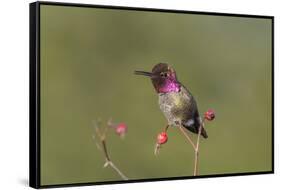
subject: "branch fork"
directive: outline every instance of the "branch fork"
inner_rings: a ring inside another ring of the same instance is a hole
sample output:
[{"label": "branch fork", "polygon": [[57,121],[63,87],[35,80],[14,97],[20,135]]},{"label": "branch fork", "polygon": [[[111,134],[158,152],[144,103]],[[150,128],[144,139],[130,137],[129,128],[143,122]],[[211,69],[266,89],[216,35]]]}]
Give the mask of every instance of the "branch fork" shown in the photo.
[{"label": "branch fork", "polygon": [[[127,178],[121,171],[113,162],[110,158],[109,155],[106,143],[106,135],[110,127],[114,127],[114,126],[111,121],[112,120],[109,120],[104,130],[102,132],[99,127],[98,122],[94,122],[94,127],[96,135],[93,135],[93,139],[96,143],[98,149],[104,154],[105,162],[103,166],[104,168],[109,166],[114,170],[115,170],[120,177],[124,180],[128,180],[128,176]],[[95,137],[97,136],[97,138]]]}]

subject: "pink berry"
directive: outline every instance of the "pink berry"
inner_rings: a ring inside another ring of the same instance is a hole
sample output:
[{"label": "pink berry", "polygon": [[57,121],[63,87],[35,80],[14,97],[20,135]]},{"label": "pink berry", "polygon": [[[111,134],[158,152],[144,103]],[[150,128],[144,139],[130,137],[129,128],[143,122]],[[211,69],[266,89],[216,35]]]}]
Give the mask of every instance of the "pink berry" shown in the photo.
[{"label": "pink berry", "polygon": [[124,136],[126,134],[127,130],[127,125],[124,123],[120,123],[116,126],[115,131],[119,136]]},{"label": "pink berry", "polygon": [[215,114],[214,110],[210,109],[208,109],[207,112],[206,111],[204,115],[205,119],[208,119],[206,120],[211,121],[215,118]]},{"label": "pink berry", "polygon": [[168,137],[166,132],[161,132],[163,133],[158,134],[157,139],[157,143],[159,144],[163,144],[167,142],[168,141]]}]

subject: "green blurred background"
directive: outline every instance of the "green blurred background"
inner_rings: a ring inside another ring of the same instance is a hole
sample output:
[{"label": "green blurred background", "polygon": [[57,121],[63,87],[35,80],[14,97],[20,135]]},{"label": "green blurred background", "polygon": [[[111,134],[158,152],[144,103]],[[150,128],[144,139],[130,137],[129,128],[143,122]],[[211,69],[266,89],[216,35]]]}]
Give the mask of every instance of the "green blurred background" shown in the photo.
[{"label": "green blurred background", "polygon": [[108,136],[108,148],[113,161],[130,179],[160,178],[192,175],[194,155],[192,148],[176,128],[169,128],[169,141],[157,157],[153,153],[156,135],[165,127],[166,121],[158,106],[158,98],[149,79],[133,75],[134,70],[151,70],[154,65],[160,62],[166,62],[173,66],[177,72],[179,80],[195,95],[201,115],[210,107],[216,111],[216,120],[207,124],[206,129],[210,138],[202,141],[200,149],[200,175],[266,171],[271,170],[272,148],[271,65],[271,20],[260,18],[245,18],[235,17],[119,10],[41,5],[41,140],[41,185],[122,180],[111,168],[103,168],[104,158],[97,148],[92,138],[93,130],[92,121],[99,118],[105,122],[111,116],[115,122],[125,122],[129,129],[126,137],[123,141],[112,132]]}]

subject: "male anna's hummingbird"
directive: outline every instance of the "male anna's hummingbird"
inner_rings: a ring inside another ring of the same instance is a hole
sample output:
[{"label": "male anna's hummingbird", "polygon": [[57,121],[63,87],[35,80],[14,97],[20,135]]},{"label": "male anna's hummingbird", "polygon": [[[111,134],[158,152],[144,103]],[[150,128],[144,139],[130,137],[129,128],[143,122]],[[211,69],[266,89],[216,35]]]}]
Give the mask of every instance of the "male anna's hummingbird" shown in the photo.
[{"label": "male anna's hummingbird", "polygon": [[[177,79],[176,72],[172,67],[165,63],[159,63],[153,67],[152,72],[139,71],[135,71],[135,74],[142,75],[150,77],[153,85],[159,97],[159,102],[160,108],[168,121],[168,126],[182,126],[194,133],[198,134],[201,123],[201,119],[198,111],[196,102],[194,98],[187,88],[184,87]],[[200,134],[205,138],[208,138],[207,133],[203,127]]]}]

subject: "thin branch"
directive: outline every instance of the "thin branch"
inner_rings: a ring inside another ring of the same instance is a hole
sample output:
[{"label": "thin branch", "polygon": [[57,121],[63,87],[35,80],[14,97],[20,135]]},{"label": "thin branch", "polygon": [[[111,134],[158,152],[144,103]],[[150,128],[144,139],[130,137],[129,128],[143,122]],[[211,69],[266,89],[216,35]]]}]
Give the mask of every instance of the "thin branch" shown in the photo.
[{"label": "thin branch", "polygon": [[200,124],[198,133],[197,137],[196,146],[194,143],[191,138],[182,126],[179,127],[179,128],[182,133],[186,138],[188,141],[192,146],[194,150],[195,159],[194,162],[194,170],[193,175],[196,176],[198,175],[199,161],[199,152],[200,138],[202,131],[203,126],[204,128],[204,121],[206,120],[203,120]]},{"label": "thin branch", "polygon": [[99,150],[102,151],[101,147],[100,146],[96,140],[96,138],[94,134],[93,133],[92,137],[95,142],[96,145]]},{"label": "thin branch", "polygon": [[197,141],[196,145],[195,154],[194,169],[194,176],[197,176],[199,172],[198,169],[199,171],[198,167],[199,169],[199,151],[200,139],[203,127],[204,127],[205,117],[201,123],[200,122],[199,131],[197,137]]},{"label": "thin branch", "polygon": [[107,150],[106,143],[105,139],[101,139],[102,148],[106,161],[106,162],[110,161],[109,155]]},{"label": "thin branch", "polygon": [[155,144],[154,153],[156,155],[158,155],[161,147],[161,145],[157,143]]},{"label": "thin branch", "polygon": [[168,124],[167,124],[164,130],[164,132],[168,132],[167,131],[170,125]]},{"label": "thin branch", "polygon": [[[107,125],[102,134],[99,128],[97,123],[95,121],[94,125],[96,133],[99,139],[100,143],[103,146],[99,146],[99,143],[96,142],[97,146],[103,153],[105,158],[105,162],[104,167],[110,166],[112,168],[116,171],[123,180],[128,180],[128,179],[120,170],[111,160],[109,156],[109,155],[106,144],[106,134],[108,130],[109,126],[110,125]],[[95,136],[93,134],[93,139],[96,140]]]},{"label": "thin branch", "polygon": [[129,180],[128,177],[125,176],[116,166],[112,161],[110,161],[106,162],[118,173],[123,180]]},{"label": "thin branch", "polygon": [[186,138],[192,146],[194,150],[196,150],[196,146],[195,145],[188,134],[181,125],[179,128],[182,133]]},{"label": "thin branch", "polygon": [[194,171],[193,175],[196,176],[198,175],[198,168],[199,162],[198,164],[199,159],[198,161],[199,157],[199,147],[200,137],[202,129],[201,125],[200,125],[198,134],[197,139],[196,147],[194,152],[195,156],[194,165]]}]

